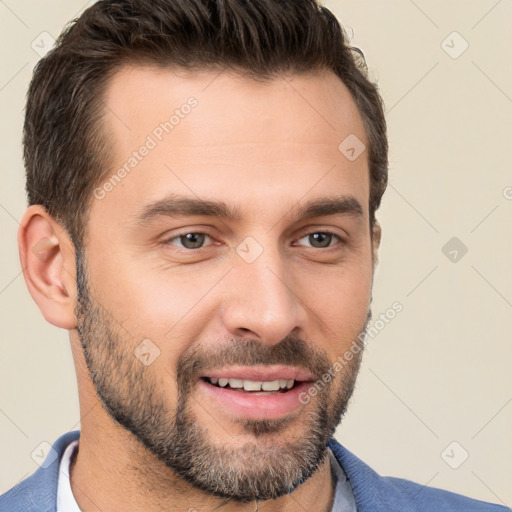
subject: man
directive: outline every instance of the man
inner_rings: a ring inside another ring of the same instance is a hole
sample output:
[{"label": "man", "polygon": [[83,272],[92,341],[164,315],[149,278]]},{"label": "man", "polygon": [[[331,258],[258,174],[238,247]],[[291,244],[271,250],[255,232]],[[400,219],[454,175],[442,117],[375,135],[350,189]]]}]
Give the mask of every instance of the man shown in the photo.
[{"label": "man", "polygon": [[348,406],[361,361],[381,231],[375,216],[387,183],[387,145],[385,121],[379,93],[365,76],[362,60],[331,13],[311,0],[224,0],[104,0],[93,5],[59,37],[56,48],[38,63],[28,94],[24,138],[29,206],[21,222],[18,241],[26,285],[47,321],[69,331],[79,388],[81,431],[66,433],[55,442],[51,456],[36,473],[0,497],[0,510],[45,511],[319,511],[497,511],[505,508],[395,478],[382,478],[331,437]]}]

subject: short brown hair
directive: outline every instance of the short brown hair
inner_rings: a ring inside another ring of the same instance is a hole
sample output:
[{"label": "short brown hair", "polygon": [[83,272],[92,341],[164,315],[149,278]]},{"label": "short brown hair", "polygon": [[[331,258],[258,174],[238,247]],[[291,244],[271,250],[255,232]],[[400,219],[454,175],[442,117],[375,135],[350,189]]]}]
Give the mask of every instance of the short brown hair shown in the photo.
[{"label": "short brown hair", "polygon": [[315,0],[101,0],[86,10],[63,31],[53,49],[36,65],[28,92],[23,142],[29,204],[41,204],[69,233],[76,247],[84,244],[88,213],[93,197],[92,192],[109,170],[109,144],[101,124],[104,107],[102,96],[109,79],[125,63],[139,63],[181,67],[187,69],[232,69],[245,76],[261,79],[274,77],[283,72],[309,72],[326,69],[334,72],[348,88],[362,116],[369,143],[367,154],[370,173],[369,215],[372,227],[387,183],[388,149],[383,103],[376,86],[368,79],[363,53],[348,44],[346,33],[332,13]]}]

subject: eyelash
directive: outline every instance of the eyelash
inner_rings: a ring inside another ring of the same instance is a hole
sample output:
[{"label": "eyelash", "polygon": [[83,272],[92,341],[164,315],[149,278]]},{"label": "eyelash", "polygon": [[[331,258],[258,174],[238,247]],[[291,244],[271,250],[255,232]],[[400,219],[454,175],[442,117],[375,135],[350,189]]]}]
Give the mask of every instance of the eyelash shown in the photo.
[{"label": "eyelash", "polygon": [[[205,235],[211,239],[214,240],[213,236],[206,232],[198,231],[185,231],[163,241],[163,245],[172,245],[171,242],[180,238],[188,234]],[[313,234],[322,234],[331,235],[339,240],[339,243],[343,244],[347,241],[338,234],[332,231],[328,230],[324,230],[312,231],[305,234],[297,240],[300,240]],[[179,252],[185,253],[198,252],[204,249],[207,249],[208,246],[204,247],[200,247],[195,249],[185,248],[179,248]],[[335,247],[337,244],[322,248],[309,247],[307,248],[326,251]]]}]

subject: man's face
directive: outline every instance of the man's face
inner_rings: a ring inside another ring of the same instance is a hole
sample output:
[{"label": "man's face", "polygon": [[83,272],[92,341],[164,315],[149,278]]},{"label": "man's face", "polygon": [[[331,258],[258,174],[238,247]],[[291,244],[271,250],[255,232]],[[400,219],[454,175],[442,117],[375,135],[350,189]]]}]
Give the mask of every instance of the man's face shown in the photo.
[{"label": "man's face", "polygon": [[[368,216],[369,180],[366,152],[354,160],[353,153],[337,149],[342,141],[353,136],[368,145],[361,119],[347,89],[334,74],[282,77],[263,84],[233,75],[202,72],[187,76],[182,72],[135,67],[121,69],[107,89],[105,126],[113,140],[112,168],[96,192],[90,213],[86,251],[77,259],[79,303],[77,307],[78,331],[89,371],[105,410],[172,470],[205,492],[242,501],[275,498],[292,490],[315,471],[325,455],[325,446],[346,409],[360,365],[360,336],[368,320],[373,272],[372,247]],[[193,208],[181,199],[222,204],[224,208]],[[353,359],[343,359],[344,352],[359,346]],[[305,216],[306,206],[320,206]]]}]

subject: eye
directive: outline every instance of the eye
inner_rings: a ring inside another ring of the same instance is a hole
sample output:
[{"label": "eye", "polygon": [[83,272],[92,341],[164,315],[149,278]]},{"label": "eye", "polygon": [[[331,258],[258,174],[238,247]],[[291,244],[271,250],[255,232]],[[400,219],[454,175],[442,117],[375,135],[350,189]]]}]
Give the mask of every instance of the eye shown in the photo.
[{"label": "eye", "polygon": [[[173,245],[177,245],[179,247],[190,250],[202,248],[205,240],[211,238],[208,234],[199,232],[189,232],[171,238],[166,240],[165,244]],[[178,241],[181,245],[173,243],[174,241]]]},{"label": "eye", "polygon": [[299,240],[307,239],[310,243],[310,247],[317,248],[326,248],[330,247],[334,237],[336,239],[339,241],[343,241],[341,237],[335,234],[328,231],[322,231],[318,232],[311,233],[303,237]]},{"label": "eye", "polygon": [[[164,241],[164,244],[169,245],[174,245],[183,249],[188,250],[200,249],[205,247],[205,241],[208,239],[212,240],[212,237],[206,233],[200,232],[189,232],[177,235]],[[324,249],[336,245],[336,240],[341,242],[345,241],[338,235],[329,231],[318,231],[306,235],[299,239],[300,240],[307,239],[310,248]]]}]

